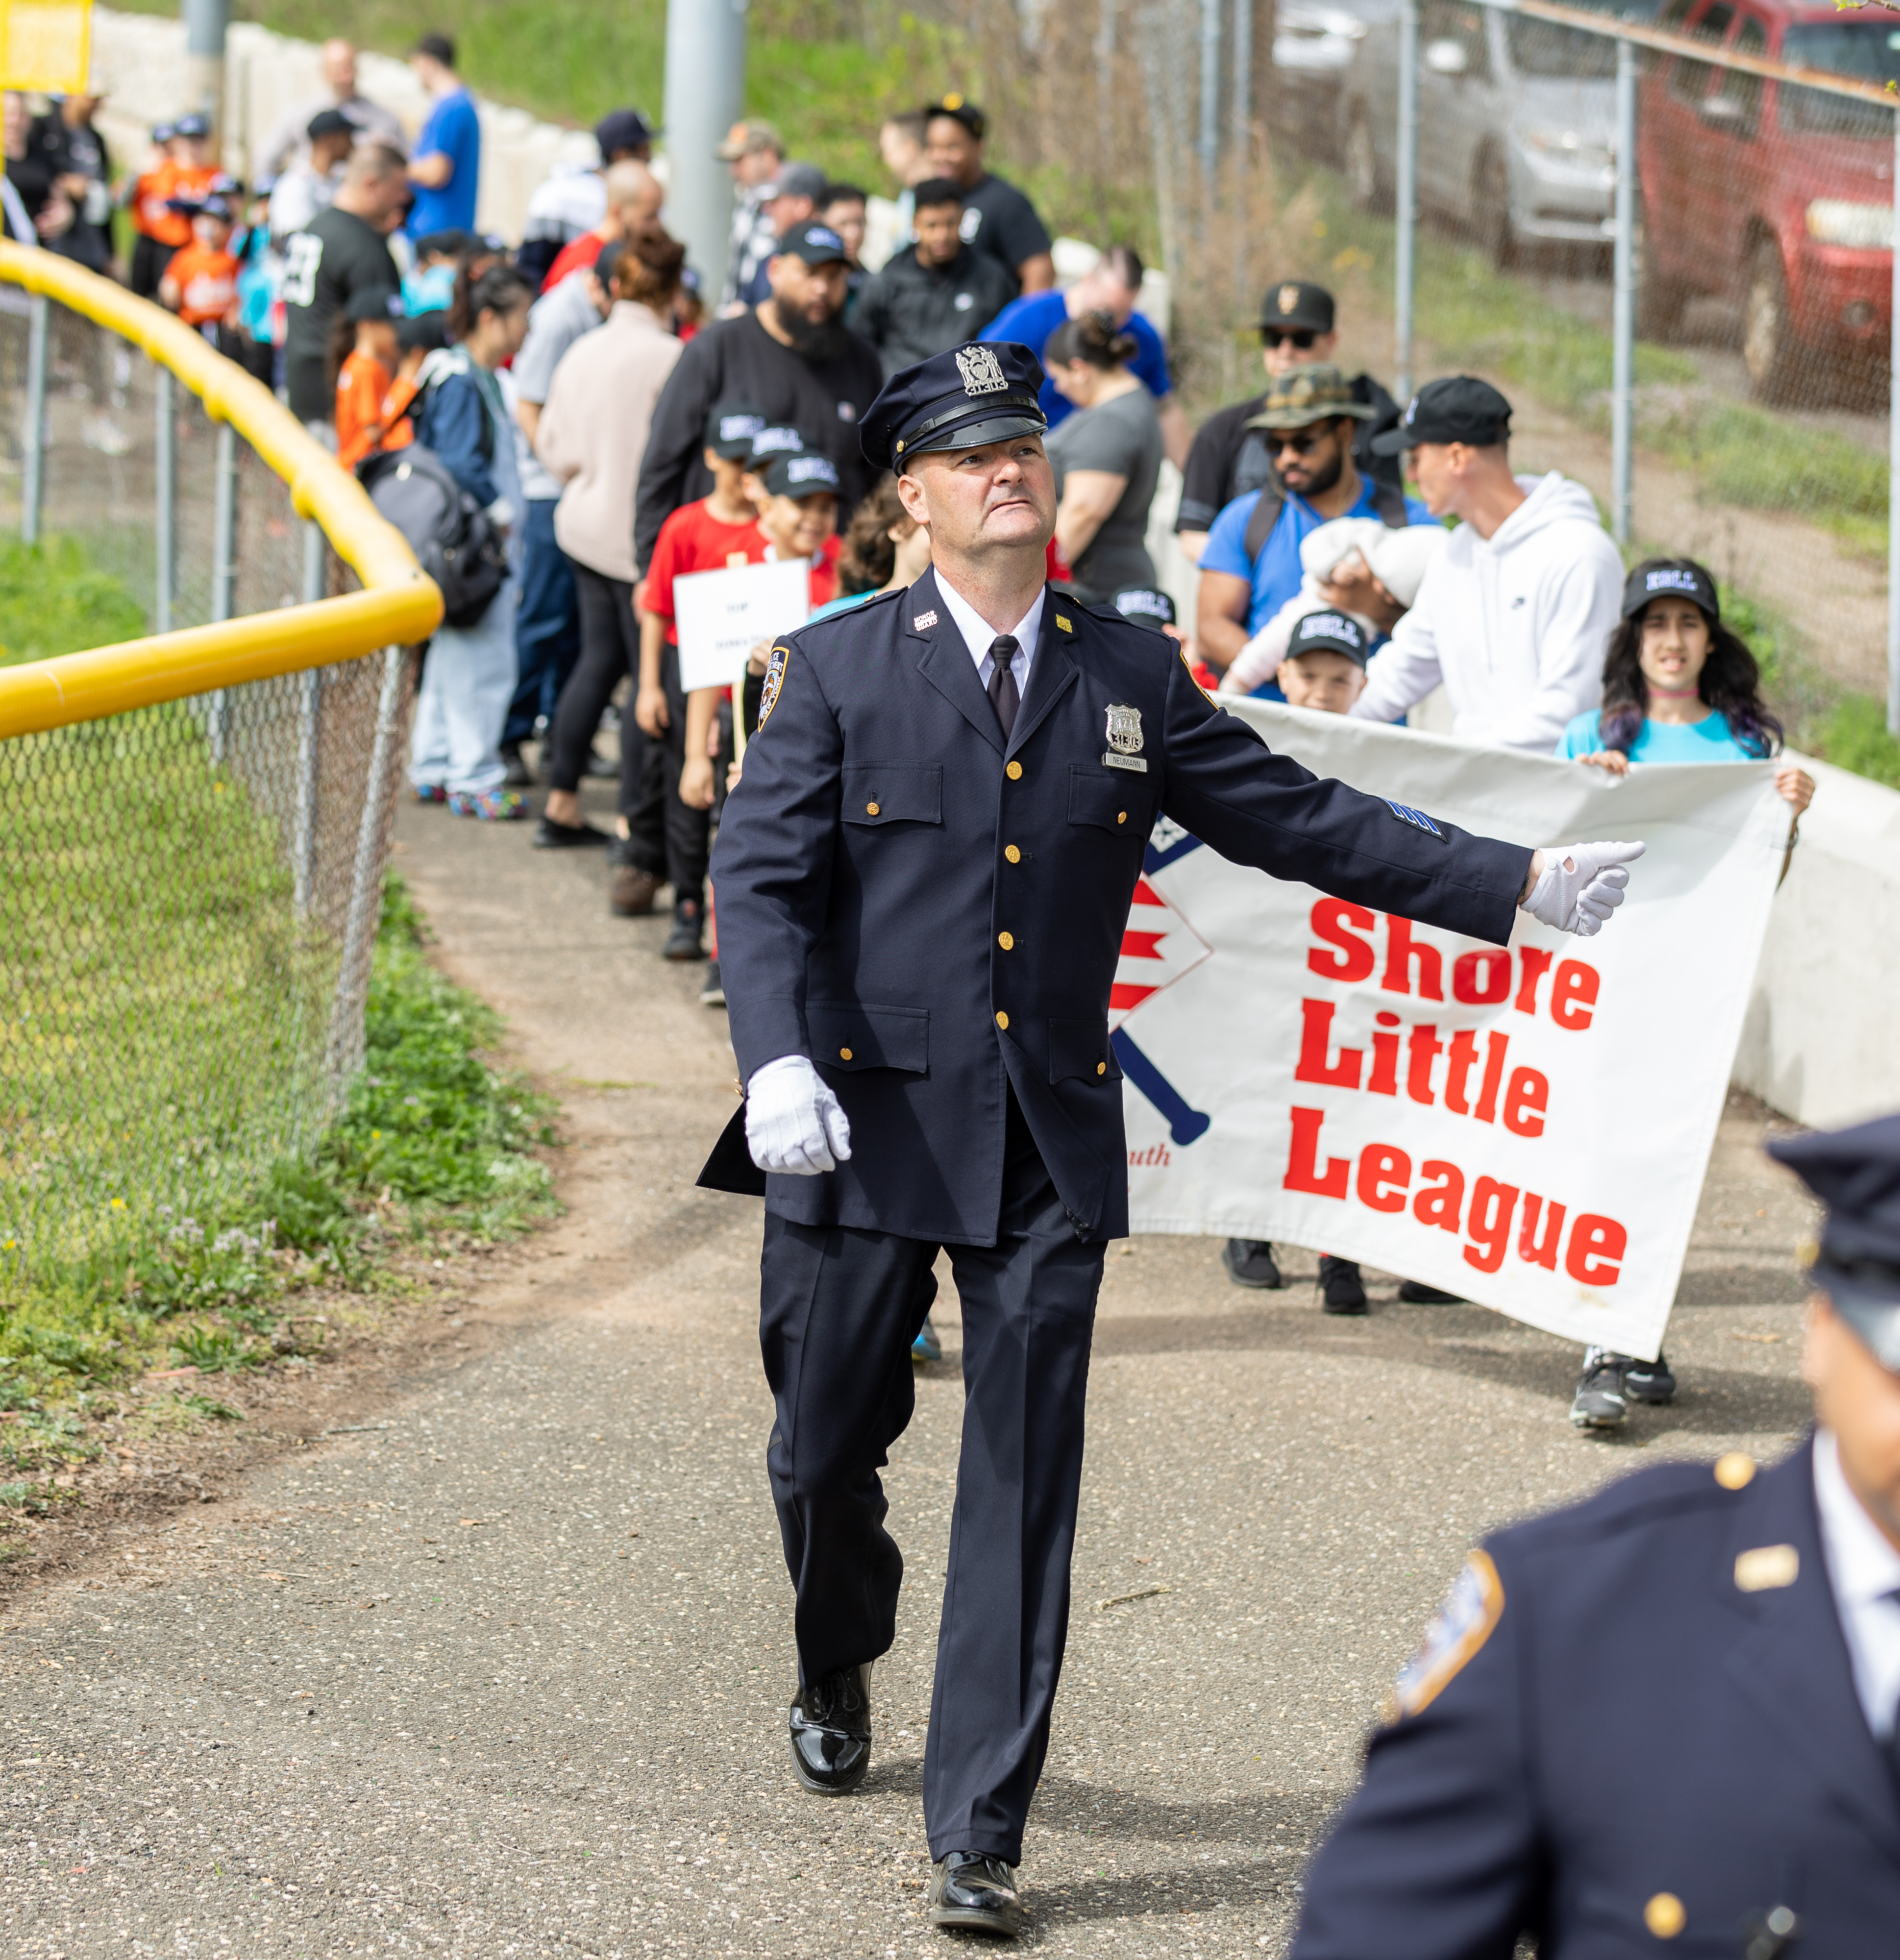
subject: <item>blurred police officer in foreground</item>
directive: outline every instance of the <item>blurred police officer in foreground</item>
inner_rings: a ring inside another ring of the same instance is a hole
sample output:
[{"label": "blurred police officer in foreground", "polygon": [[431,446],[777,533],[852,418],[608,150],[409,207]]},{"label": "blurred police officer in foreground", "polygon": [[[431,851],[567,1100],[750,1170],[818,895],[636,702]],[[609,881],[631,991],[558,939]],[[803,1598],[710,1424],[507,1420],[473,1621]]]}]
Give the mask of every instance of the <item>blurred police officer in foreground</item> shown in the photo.
[{"label": "blurred police officer in foreground", "polygon": [[[1293,1960],[1505,1960],[1525,1933],[1545,1960],[1649,1953],[1844,1960],[1900,1952],[1900,1115],[1838,1133],[1777,1138],[1768,1145],[1830,1208],[1812,1277],[1804,1372],[1813,1389],[1817,1427],[1799,1449],[1766,1471],[1742,1454],[1639,1472],[1580,1506],[1501,1532],[1473,1554],[1398,1687],[1393,1718],[1372,1742],[1364,1783],[1310,1871]],[[1606,1720],[1627,1724],[1619,1745],[1606,1754]]]},{"label": "blurred police officer in foreground", "polygon": [[867,460],[896,471],[905,511],[930,532],[933,568],[911,587],[795,632],[772,648],[757,732],[724,817],[714,864],[731,1033],[746,1097],[702,1182],[765,1195],[761,1344],[778,1411],[767,1456],[796,1602],[800,1682],[790,1720],[794,1768],[813,1791],[840,1794],[861,1781],[870,1763],[870,1664],[891,1646],[902,1568],[877,1472],[913,1409],[909,1347],[934,1296],[933,1260],[947,1249],[960,1296],[967,1405],[924,1781],[935,1923],[1014,1934],[1020,1922],[1013,1868],[1044,1755],[1065,1640],[1090,1333],[1106,1242],[1128,1230],[1121,1081],[1107,1027],[1109,989],[1146,838],[1162,812],[1230,858],[1372,906],[1503,944],[1520,902],[1553,926],[1593,932],[1620,900],[1634,845],[1533,854],[1311,775],[1214,706],[1164,636],[1045,589],[1045,554],[1057,508],[1033,356],[1020,345],[974,343],[894,375],[864,419]]}]

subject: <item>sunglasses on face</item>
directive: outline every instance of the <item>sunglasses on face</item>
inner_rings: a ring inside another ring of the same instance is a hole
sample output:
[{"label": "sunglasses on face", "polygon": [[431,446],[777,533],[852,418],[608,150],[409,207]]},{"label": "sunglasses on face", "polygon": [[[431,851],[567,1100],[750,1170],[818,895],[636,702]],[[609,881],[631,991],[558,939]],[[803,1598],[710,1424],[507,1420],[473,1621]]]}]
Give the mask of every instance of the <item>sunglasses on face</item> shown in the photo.
[{"label": "sunglasses on face", "polygon": [[1315,342],[1317,334],[1312,329],[1282,329],[1268,328],[1262,329],[1262,342],[1268,350],[1275,350],[1288,345],[1300,351],[1310,351]]},{"label": "sunglasses on face", "polygon": [[1321,439],[1320,434],[1313,429],[1279,432],[1267,431],[1266,441],[1270,453],[1275,456],[1290,452],[1301,456],[1310,454],[1318,445]]}]

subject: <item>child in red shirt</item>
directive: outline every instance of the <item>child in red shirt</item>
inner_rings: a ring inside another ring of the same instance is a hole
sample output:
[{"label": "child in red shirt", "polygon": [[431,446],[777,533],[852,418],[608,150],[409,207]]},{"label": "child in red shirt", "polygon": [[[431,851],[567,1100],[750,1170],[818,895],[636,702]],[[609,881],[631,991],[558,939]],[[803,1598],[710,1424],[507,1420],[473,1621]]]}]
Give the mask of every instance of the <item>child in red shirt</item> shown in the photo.
[{"label": "child in red shirt", "polygon": [[338,461],[350,469],[383,441],[385,433],[384,412],[399,358],[397,323],[390,312],[391,292],[373,289],[352,294],[333,329],[329,355],[336,370],[336,404],[335,415]]},{"label": "child in red shirt", "polygon": [[160,302],[216,345],[221,326],[235,326],[240,260],[228,250],[234,223],[234,212],[224,197],[180,195],[170,200],[189,224],[191,240],[171,255],[158,285]]}]

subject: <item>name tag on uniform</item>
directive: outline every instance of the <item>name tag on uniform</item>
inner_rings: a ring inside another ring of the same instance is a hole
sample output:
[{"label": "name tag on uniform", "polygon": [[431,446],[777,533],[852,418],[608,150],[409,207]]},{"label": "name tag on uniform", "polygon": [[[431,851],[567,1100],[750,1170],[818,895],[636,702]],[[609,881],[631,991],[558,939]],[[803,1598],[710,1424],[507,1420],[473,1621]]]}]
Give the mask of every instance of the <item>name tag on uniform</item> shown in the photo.
[{"label": "name tag on uniform", "polygon": [[1138,772],[1146,773],[1148,767],[1146,759],[1108,751],[1103,753],[1100,759],[1103,765],[1112,768]]}]

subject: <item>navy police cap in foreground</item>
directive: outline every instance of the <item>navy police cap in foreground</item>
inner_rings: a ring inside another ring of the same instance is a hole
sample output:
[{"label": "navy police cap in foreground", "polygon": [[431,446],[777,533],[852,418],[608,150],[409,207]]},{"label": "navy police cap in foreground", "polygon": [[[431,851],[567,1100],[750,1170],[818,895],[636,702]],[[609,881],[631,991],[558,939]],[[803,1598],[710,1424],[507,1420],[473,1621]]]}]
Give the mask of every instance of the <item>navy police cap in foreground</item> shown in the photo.
[{"label": "navy police cap in foreground", "polygon": [[972,342],[900,370],[891,377],[862,419],[860,436],[863,454],[874,469],[902,472],[907,458],[936,450],[975,447],[1023,434],[1042,435],[1048,425],[1037,396],[1045,378],[1039,362],[1029,348],[1017,342]]},{"label": "navy police cap in foreground", "polygon": [[1799,1175],[1828,1209],[1809,1276],[1886,1368],[1900,1372],[1900,1114],[1830,1133],[1813,1132],[1774,1138],[1766,1146],[1770,1154]]}]

